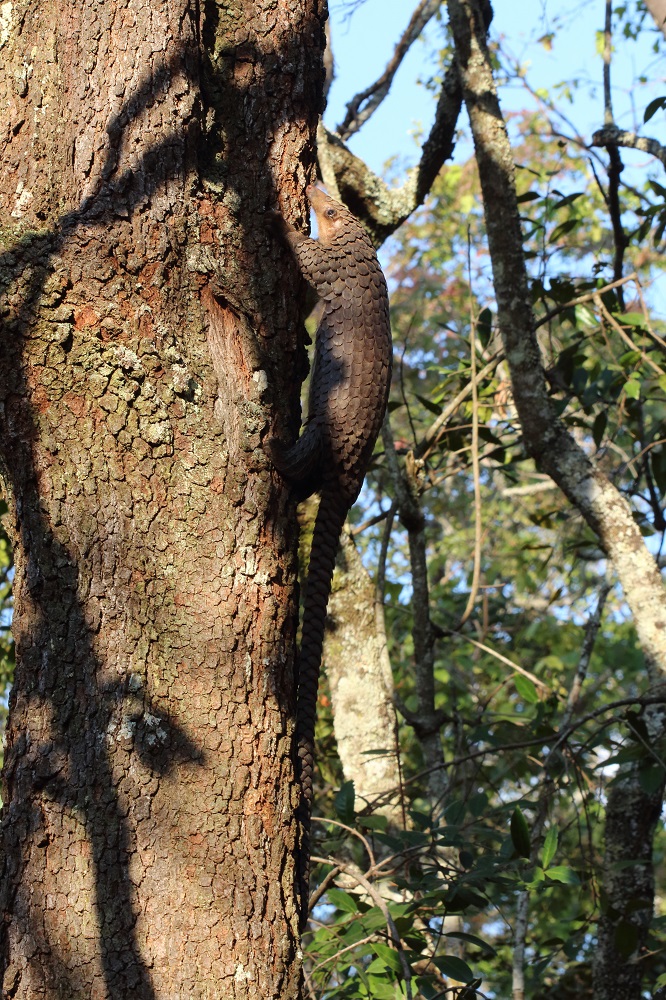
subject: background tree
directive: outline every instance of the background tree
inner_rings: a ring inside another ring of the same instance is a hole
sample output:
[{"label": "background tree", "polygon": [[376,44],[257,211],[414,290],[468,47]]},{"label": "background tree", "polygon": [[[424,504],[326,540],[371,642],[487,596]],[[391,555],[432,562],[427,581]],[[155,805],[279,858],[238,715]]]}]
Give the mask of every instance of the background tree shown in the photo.
[{"label": "background tree", "polygon": [[[252,2],[140,10],[127,0],[109,14],[64,4],[2,11],[3,87],[1,230],[0,450],[16,564],[16,669],[4,770],[3,988],[11,996],[299,996],[301,988],[294,878],[298,846],[292,764],[296,520],[287,487],[272,473],[261,440],[297,433],[297,377],[305,372],[296,269],[263,223],[276,201],[296,224],[305,225],[302,191],[314,175],[314,137],[322,101],[323,5]],[[403,223],[390,262],[397,355],[392,413],[351,529],[366,569],[346,542],[330,611],[330,688],[321,695],[319,806],[304,992],[332,997],[496,996],[636,1000],[665,979],[661,942],[664,600],[659,564],[664,533],[664,331],[650,283],[661,270],[664,203],[659,142],[618,128],[613,119],[612,46],[662,32],[645,5],[601,6],[603,102],[594,138],[575,129],[561,103],[574,87],[539,91],[499,37],[487,49],[488,4],[451,0],[443,20],[435,117],[410,175],[378,177],[346,147],[382,103],[408,50],[440,13],[440,3],[420,0],[383,74],[351,100],[337,130],[318,128],[319,173],[382,242]],[[519,84],[531,106],[509,120],[512,149],[494,94],[503,81]],[[627,179],[619,150],[627,145],[656,155],[655,170]],[[475,146],[453,155],[464,103]],[[646,120],[664,113],[659,97],[645,104]]]}]

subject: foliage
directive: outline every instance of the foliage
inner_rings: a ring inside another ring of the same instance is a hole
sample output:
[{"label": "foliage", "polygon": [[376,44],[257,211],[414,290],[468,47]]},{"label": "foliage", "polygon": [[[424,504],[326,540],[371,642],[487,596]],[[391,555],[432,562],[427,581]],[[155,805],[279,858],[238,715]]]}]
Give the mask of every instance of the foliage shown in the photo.
[{"label": "foliage", "polygon": [[[407,826],[398,830],[367,808],[356,810],[350,782],[334,796],[330,720],[323,719],[328,787],[320,789],[322,810],[338,820],[318,831],[317,855],[331,859],[314,873],[321,890],[308,943],[307,976],[312,995],[341,998],[510,996],[522,912],[527,913],[525,993],[535,1000],[590,996],[596,920],[606,905],[602,890],[604,815],[607,788],[626,761],[638,762],[645,789],[660,787],[665,747],[650,746],[640,712],[645,686],[643,660],[620,593],[605,582],[607,566],[590,530],[526,456],[495,329],[491,280],[476,169],[472,159],[445,167],[428,202],[395,239],[389,268],[398,366],[390,415],[399,455],[414,454],[422,461],[420,505],[426,520],[431,617],[437,637],[434,672],[446,779],[444,796],[433,801],[421,737],[405,720],[400,735]],[[512,119],[532,297],[552,395],[567,426],[625,495],[655,554],[662,551],[666,530],[663,501],[666,485],[666,327],[650,304],[649,287],[663,268],[661,249],[665,187],[647,176],[622,191],[628,281],[614,285],[612,228],[602,184],[587,152],[555,126],[546,101]],[[416,713],[411,572],[406,530],[397,523],[392,532],[387,566],[386,619],[396,692],[407,713]],[[655,985],[666,975],[663,942],[666,913],[656,912],[648,948],[641,956],[645,982]],[[394,488],[381,460],[372,474],[373,510],[386,511]],[[618,924],[616,947],[631,955],[634,928],[630,918]],[[659,894],[663,893],[664,832],[660,831],[653,851]],[[473,582],[476,545],[480,562],[473,615],[462,621]],[[364,541],[370,561],[378,556],[382,520]],[[471,350],[480,372],[476,400],[470,391]],[[640,29],[642,12],[625,12],[625,24]],[[475,533],[475,496],[481,503],[481,535]],[[472,457],[479,457],[476,484]]]}]

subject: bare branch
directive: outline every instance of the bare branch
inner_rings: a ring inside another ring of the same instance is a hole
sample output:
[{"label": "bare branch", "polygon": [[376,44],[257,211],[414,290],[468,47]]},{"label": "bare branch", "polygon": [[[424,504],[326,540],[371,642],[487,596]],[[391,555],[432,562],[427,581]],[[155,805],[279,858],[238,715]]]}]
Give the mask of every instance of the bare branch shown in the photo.
[{"label": "bare branch", "polygon": [[[619,195],[620,177],[624,167],[617,145],[610,144],[606,146],[609,157],[608,176],[608,203],[613,233],[614,251],[614,279],[619,280],[622,276],[624,256],[629,241],[622,224],[620,199]],[[611,127],[614,123],[611,90],[612,30],[612,0],[606,0],[606,7],[604,33],[604,66],[603,73],[604,95],[604,124]],[[622,285],[619,285],[617,292],[619,302],[623,306],[624,302]]]},{"label": "bare branch", "polygon": [[345,140],[360,129],[363,124],[368,120],[387,95],[399,66],[413,43],[419,36],[428,22],[434,15],[441,5],[442,0],[421,0],[413,14],[405,31],[396,46],[395,50],[384,71],[374,83],[355,95],[347,105],[347,110],[344,120],[338,127],[337,132],[341,139]]},{"label": "bare branch", "polygon": [[325,73],[324,94],[325,102],[328,98],[330,88],[336,76],[335,69],[335,63],[331,37],[330,19],[327,19],[325,26],[325,33],[326,43],[324,51],[323,60]]},{"label": "bare branch", "polygon": [[655,139],[639,136],[634,132],[623,130],[612,124],[606,126],[594,132],[590,145],[594,147],[602,146],[607,147],[611,145],[637,149],[657,158],[666,169],[666,148]]},{"label": "bare branch", "polygon": [[594,303],[601,314],[611,326],[615,329],[619,336],[631,350],[636,351],[641,354],[641,359],[659,375],[663,375],[664,371],[647,353],[636,345],[624,328],[608,310],[604,304],[601,297],[598,293],[593,297]]},{"label": "bare branch", "polygon": [[[455,145],[455,134],[462,103],[462,96],[457,65],[453,63],[446,71],[439,96],[432,128],[423,146],[419,164],[409,172],[403,185],[398,189],[391,188],[348,149],[341,137],[321,124],[318,133],[318,154],[321,176],[332,194],[347,204],[367,228],[375,243],[379,245],[398,228],[424,200],[446,160],[451,158]],[[482,0],[484,23],[486,32],[492,19],[492,10],[487,0]]]},{"label": "bare branch", "polygon": [[[414,668],[418,705],[416,712],[410,712],[400,705],[400,711],[414,728],[422,748],[424,759],[435,765],[442,761],[442,746],[439,732],[445,716],[435,708],[435,631],[430,615],[430,594],[427,568],[425,519],[419,499],[418,473],[420,464],[410,452],[403,466],[399,463],[388,416],[381,427],[387,465],[393,484],[400,519],[407,531],[413,592],[412,597]],[[433,798],[437,800],[444,787],[438,783],[443,774],[438,773],[430,789]]]},{"label": "bare branch", "polygon": [[476,320],[472,295],[471,267],[469,241],[468,236],[468,267],[470,286],[470,351],[472,398],[472,448],[471,452],[474,494],[475,532],[474,557],[472,583],[466,605],[458,624],[459,629],[467,621],[474,607],[479,588],[481,569],[482,519],[480,477],[479,438],[478,395],[478,387],[476,374]]}]

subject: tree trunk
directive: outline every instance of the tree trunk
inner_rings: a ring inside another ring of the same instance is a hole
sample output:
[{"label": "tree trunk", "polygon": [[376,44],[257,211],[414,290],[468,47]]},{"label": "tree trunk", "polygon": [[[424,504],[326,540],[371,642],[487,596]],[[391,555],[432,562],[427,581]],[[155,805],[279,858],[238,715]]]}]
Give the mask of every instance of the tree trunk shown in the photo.
[{"label": "tree trunk", "polygon": [[343,531],[328,615],[330,626],[327,632],[324,650],[325,667],[332,698],[334,727],[338,751],[345,778],[354,781],[358,810],[370,803],[375,812],[385,816],[390,823],[403,825],[405,821],[400,789],[401,779],[398,755],[397,720],[393,701],[394,687],[385,634],[378,629],[377,616],[383,614],[383,607],[378,607],[374,585],[350,536]]},{"label": "tree trunk", "polygon": [[602,913],[598,923],[598,936],[593,968],[593,1000],[638,1000],[642,995],[642,970],[641,956],[645,951],[653,915],[654,883],[653,846],[655,830],[661,814],[664,789],[663,780],[651,793],[642,787],[640,766],[628,767],[626,773],[617,777],[609,790],[606,814]]},{"label": "tree trunk", "polygon": [[282,190],[284,207],[312,179],[313,139],[321,101],[324,0],[246,0],[201,4],[47,0],[13,6],[0,45],[2,52],[0,147],[0,457],[14,531],[17,665],[7,733],[3,820],[2,961],[7,998],[292,998],[299,994],[300,966],[294,886],[297,794],[292,770],[295,521],[282,484],[273,474],[260,444],[272,421],[283,427],[298,408],[297,274],[289,258],[267,232],[262,215]]},{"label": "tree trunk", "polygon": [[[483,19],[481,0],[449,0],[449,10],[463,92],[471,124],[483,197],[500,327],[526,449],[541,470],[547,472],[580,512],[596,535],[617,572],[636,627],[653,696],[663,695],[666,669],[666,591],[658,565],[645,544],[628,502],[601,469],[597,467],[557,418],[546,384],[529,291],[515,181],[514,161],[497,97]],[[623,790],[608,797],[604,889],[610,908],[599,920],[597,953],[595,961],[595,996],[607,1000],[639,1000],[641,967],[636,958],[646,940],[653,905],[654,885],[650,860],[654,830],[659,815],[663,784],[648,795],[641,787],[637,768],[624,775]],[[655,743],[663,740],[666,724],[662,709],[650,713],[650,737]],[[617,875],[617,860],[636,861],[644,870]],[[618,943],[618,921],[625,919],[623,948]]]}]

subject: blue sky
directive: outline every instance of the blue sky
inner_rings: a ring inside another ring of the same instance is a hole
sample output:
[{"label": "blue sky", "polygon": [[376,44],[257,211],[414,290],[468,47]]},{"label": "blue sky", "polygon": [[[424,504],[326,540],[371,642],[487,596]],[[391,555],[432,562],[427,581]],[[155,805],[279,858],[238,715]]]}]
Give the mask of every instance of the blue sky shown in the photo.
[{"label": "blue sky", "polygon": [[[595,32],[603,27],[605,0],[495,0],[492,36],[502,35],[511,53],[529,66],[529,77],[534,86],[551,88],[562,80],[578,77],[582,81],[571,104],[566,105],[567,114],[586,137],[602,123],[602,60],[597,53]],[[331,90],[325,121],[332,128],[343,119],[346,102],[381,73],[416,3],[403,0],[365,0],[348,19],[349,0],[330,0],[337,77]],[[415,162],[418,154],[413,133],[428,129],[434,112],[434,97],[419,82],[437,69],[434,54],[443,29],[431,21],[425,42],[415,44],[399,71],[387,100],[349,145],[378,173],[389,158],[397,156],[406,165]],[[618,124],[626,128],[640,127],[644,107],[654,97],[665,93],[663,63],[656,59],[646,38],[638,44],[618,37],[613,66],[615,116]],[[503,88],[500,95],[504,110],[524,108],[529,100],[522,88]],[[660,139],[664,120],[662,112],[650,122],[644,133]],[[647,157],[634,151],[623,151],[625,161],[643,165]],[[630,82],[643,72],[652,83],[631,90]],[[538,39],[549,31],[555,32],[551,52]]]}]

